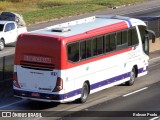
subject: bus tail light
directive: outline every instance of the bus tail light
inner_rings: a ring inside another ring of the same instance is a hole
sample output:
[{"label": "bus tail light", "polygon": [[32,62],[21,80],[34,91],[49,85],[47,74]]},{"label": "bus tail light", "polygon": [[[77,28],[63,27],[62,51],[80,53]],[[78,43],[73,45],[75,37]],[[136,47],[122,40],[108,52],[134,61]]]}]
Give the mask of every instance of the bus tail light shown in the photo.
[{"label": "bus tail light", "polygon": [[62,90],[63,88],[63,80],[59,77],[58,76],[56,86],[55,87],[53,91],[53,92],[57,92]]},{"label": "bus tail light", "polygon": [[17,72],[14,72],[13,75],[13,85],[16,87],[20,88],[17,77]]}]

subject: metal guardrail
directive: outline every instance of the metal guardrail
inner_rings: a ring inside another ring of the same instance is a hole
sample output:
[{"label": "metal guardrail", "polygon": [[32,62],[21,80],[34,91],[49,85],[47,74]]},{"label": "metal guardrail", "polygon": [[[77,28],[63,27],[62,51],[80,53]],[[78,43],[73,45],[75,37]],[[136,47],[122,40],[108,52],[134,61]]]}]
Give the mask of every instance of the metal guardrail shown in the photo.
[{"label": "metal guardrail", "polygon": [[[5,56],[0,58],[0,81],[10,79],[12,78],[13,70],[13,64],[14,60],[13,62],[14,55],[8,55],[10,56]],[[138,19],[140,19],[146,22],[148,29],[155,31],[157,39],[159,36],[160,38],[160,17],[138,17]]]},{"label": "metal guardrail", "polygon": [[153,30],[155,32],[156,36],[156,38],[160,37],[160,17],[159,16],[157,17],[138,17],[138,19],[140,19],[144,21],[147,25],[148,29]]},{"label": "metal guardrail", "polygon": [[13,68],[14,60],[13,62],[14,55],[10,55],[8,56],[0,57],[0,81],[5,80],[12,78],[13,74],[12,76],[13,72]]}]

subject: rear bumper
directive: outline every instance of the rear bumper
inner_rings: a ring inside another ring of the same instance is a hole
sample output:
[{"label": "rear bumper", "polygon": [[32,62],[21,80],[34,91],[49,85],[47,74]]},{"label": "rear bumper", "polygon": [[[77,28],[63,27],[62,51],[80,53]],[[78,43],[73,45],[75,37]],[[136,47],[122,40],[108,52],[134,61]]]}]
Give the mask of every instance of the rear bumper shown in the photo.
[{"label": "rear bumper", "polygon": [[24,99],[28,99],[37,101],[52,102],[59,102],[63,103],[64,101],[64,95],[62,94],[52,94],[44,93],[34,92],[28,91],[18,90],[14,89],[13,92],[14,90],[14,95],[15,97],[19,97]]}]

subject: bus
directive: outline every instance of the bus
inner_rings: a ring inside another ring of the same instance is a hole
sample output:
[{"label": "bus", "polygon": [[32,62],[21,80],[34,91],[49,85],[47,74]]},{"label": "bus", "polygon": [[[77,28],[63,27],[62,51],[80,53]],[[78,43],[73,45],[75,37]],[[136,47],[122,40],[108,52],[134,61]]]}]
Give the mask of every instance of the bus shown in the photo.
[{"label": "bus", "polygon": [[149,31],[152,35],[152,42],[156,41],[155,40],[154,32],[150,30],[147,30],[146,24],[142,21],[138,19],[121,16],[94,16],[72,21],[52,26],[42,29],[26,33],[19,36],[16,45],[14,65],[13,82],[14,96],[37,101],[52,102],[60,102],[62,103],[77,100],[82,103],[86,102],[87,98],[91,94],[110,87],[124,83],[129,86],[133,85],[135,81],[135,78],[146,75],[148,73],[149,55]]}]

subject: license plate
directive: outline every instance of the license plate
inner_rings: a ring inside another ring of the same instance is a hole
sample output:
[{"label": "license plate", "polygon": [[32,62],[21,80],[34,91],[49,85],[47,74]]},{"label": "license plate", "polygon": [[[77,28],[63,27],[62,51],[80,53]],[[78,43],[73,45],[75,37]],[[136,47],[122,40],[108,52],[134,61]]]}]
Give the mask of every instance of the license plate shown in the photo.
[{"label": "license plate", "polygon": [[32,93],[31,96],[36,97],[40,97],[40,94],[38,93]]}]

